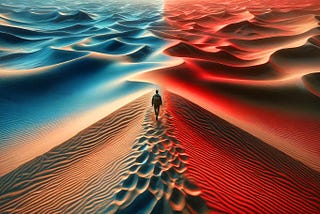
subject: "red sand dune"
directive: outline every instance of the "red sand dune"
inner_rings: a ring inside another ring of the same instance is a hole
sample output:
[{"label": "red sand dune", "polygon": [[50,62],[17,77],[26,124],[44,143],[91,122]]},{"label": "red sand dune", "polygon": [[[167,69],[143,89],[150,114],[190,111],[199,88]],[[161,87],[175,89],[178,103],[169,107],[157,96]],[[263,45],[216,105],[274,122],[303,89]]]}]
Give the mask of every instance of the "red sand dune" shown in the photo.
[{"label": "red sand dune", "polygon": [[263,141],[320,172],[320,111],[319,88],[317,82],[318,71],[320,70],[319,57],[320,48],[318,40],[320,34],[319,23],[320,5],[318,1],[309,0],[296,2],[282,2],[270,0],[266,1],[243,1],[239,0],[223,2],[207,1],[189,1],[181,2],[167,0],[165,6],[165,19],[169,26],[160,33],[156,30],[154,33],[169,39],[173,39],[176,43],[164,51],[169,55],[181,58],[184,62],[180,65],[167,69],[163,69],[143,74],[138,79],[154,82],[198,104],[202,107],[255,136]]},{"label": "red sand dune", "polygon": [[167,88],[188,99],[200,105],[211,112],[223,118],[229,122],[243,129],[272,146],[301,161],[311,167],[319,171],[320,169],[320,149],[319,145],[320,121],[319,108],[320,104],[320,100],[308,90],[297,86],[295,81],[290,82],[286,80],[280,81],[263,81],[258,84],[251,84],[251,80],[235,81],[228,78],[209,78],[201,76],[201,72],[192,70],[188,64],[184,63],[183,65],[164,70],[159,70],[154,73],[145,74],[140,78],[149,79],[152,81],[156,81],[167,86]]},{"label": "red sand dune", "polygon": [[169,107],[169,111],[173,116],[174,125],[177,131],[177,138],[181,143],[189,157],[188,169],[188,173],[197,183],[201,188],[203,192],[203,196],[209,206],[214,212],[231,213],[295,213],[299,212],[310,213],[315,213],[319,211],[320,207],[320,174],[280,151],[268,145],[253,136],[191,102],[177,95],[169,93],[166,97]]},{"label": "red sand dune", "polygon": [[318,1],[281,2],[277,1],[229,1],[225,2],[205,1],[173,1],[167,0],[165,6],[166,23],[170,26],[160,32],[155,29],[154,34],[176,41],[174,45],[165,50],[168,55],[181,58],[184,62],[179,65],[168,69],[162,69],[143,74],[137,78],[158,84],[179,95],[167,94],[169,112],[173,115],[178,139],[190,157],[188,173],[202,189],[204,198],[213,212],[232,213],[294,213],[298,212],[317,213],[320,209],[320,134],[320,106],[318,81],[319,63],[319,23],[320,5]]}]

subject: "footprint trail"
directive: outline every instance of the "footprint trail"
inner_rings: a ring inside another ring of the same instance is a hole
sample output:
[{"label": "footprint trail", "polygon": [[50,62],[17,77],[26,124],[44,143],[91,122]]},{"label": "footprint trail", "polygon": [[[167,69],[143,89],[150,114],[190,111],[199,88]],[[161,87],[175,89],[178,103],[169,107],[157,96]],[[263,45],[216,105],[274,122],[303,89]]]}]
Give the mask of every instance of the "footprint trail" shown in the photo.
[{"label": "footprint trail", "polygon": [[139,209],[143,213],[171,213],[175,212],[190,213],[207,213],[208,209],[205,202],[201,197],[201,191],[198,186],[187,177],[186,173],[188,162],[188,156],[185,152],[180,143],[175,137],[175,129],[172,124],[173,117],[168,112],[164,112],[162,118],[155,122],[152,109],[148,109],[143,124],[143,133],[137,139],[132,149],[141,152],[136,158],[134,163],[130,168],[127,175],[116,192],[115,199],[106,211],[112,213],[132,213]]}]

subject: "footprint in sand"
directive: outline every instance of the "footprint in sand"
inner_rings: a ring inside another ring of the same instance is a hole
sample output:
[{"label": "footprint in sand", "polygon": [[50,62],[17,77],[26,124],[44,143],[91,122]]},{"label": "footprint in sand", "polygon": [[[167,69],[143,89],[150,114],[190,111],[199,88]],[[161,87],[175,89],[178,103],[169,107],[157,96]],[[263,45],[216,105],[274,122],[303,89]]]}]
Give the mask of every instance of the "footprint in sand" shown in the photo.
[{"label": "footprint in sand", "polygon": [[109,213],[135,213],[137,209],[142,213],[208,213],[207,205],[200,195],[201,191],[197,185],[187,178],[185,174],[187,167],[188,156],[185,153],[179,142],[174,136],[174,128],[172,124],[172,116],[166,112],[162,118],[156,122],[153,120],[151,108],[149,109],[144,120],[143,127],[143,133],[137,140],[133,148],[141,153],[136,158],[134,164],[131,166],[127,175],[116,192],[114,202],[105,210]]}]

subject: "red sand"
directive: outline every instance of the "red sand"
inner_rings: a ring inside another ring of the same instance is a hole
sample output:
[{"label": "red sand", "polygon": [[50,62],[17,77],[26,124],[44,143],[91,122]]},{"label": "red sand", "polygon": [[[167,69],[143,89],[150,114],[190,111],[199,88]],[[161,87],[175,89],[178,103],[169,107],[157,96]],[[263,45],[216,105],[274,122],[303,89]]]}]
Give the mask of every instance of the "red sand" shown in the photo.
[{"label": "red sand", "polygon": [[207,202],[208,206],[215,212],[228,213],[294,213],[303,211],[305,213],[315,213],[319,211],[320,205],[320,174],[312,170],[306,166],[263,142],[237,127],[212,114],[204,109],[174,94],[167,94],[166,99],[169,104],[169,111],[173,116],[178,139],[189,156],[188,173],[202,189],[204,198]]},{"label": "red sand", "polygon": [[320,111],[319,88],[317,83],[318,77],[317,73],[320,69],[320,50],[318,39],[320,34],[319,25],[320,5],[318,1],[309,0],[296,2],[290,1],[230,1],[223,2],[207,1],[191,1],[181,2],[167,0],[165,6],[165,20],[168,25],[160,31],[154,30],[155,34],[176,41],[174,45],[165,50],[168,55],[178,57],[184,62],[180,65],[171,68],[153,71],[141,75],[139,79],[156,83],[186,98],[253,135],[261,140],[320,172]]}]

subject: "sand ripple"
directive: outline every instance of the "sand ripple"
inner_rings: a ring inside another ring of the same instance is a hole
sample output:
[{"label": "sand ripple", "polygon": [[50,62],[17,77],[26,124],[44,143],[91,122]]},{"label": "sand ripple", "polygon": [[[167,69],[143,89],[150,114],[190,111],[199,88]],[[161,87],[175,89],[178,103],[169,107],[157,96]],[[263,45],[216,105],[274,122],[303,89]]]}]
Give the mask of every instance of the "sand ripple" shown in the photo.
[{"label": "sand ripple", "polygon": [[203,196],[212,210],[224,213],[269,213],[288,212],[292,213],[299,212],[303,209],[305,212],[313,213],[320,209],[320,173],[312,170],[298,161],[286,155],[280,151],[268,145],[244,131],[194,104],[177,95],[169,94],[166,99],[171,101],[170,112],[175,116],[174,124],[177,130],[177,138],[181,143],[189,157],[188,173],[197,183],[203,191]]},{"label": "sand ripple", "polygon": [[126,213],[138,212],[147,213],[172,213],[176,212],[193,213],[208,213],[206,202],[201,197],[201,190],[196,183],[186,176],[188,157],[180,143],[175,137],[175,130],[172,116],[168,113],[164,113],[160,121],[155,123],[151,107],[145,110],[151,94],[147,94],[122,108],[84,130],[69,140],[37,158],[0,178],[0,182],[7,184],[0,187],[0,212],[69,212]]},{"label": "sand ripple", "polygon": [[172,213],[176,212],[191,213],[207,213],[206,202],[200,197],[201,191],[198,186],[184,175],[187,169],[188,156],[185,152],[180,143],[174,136],[175,132],[172,123],[173,117],[168,113],[164,113],[160,121],[156,122],[154,121],[152,108],[148,110],[143,125],[143,132],[133,148],[140,152],[136,159],[134,164],[130,168],[126,177],[116,192],[115,199],[110,207],[106,209],[107,212],[116,213],[133,213],[137,211],[144,213]]},{"label": "sand ripple", "polygon": [[41,212],[74,212],[79,213],[96,211],[102,206],[106,206],[113,202],[113,194],[117,186],[126,174],[128,170],[135,161],[135,157],[140,153],[131,149],[135,139],[141,130],[140,124],[142,123],[146,106],[149,96],[144,96],[131,103],[98,122],[89,127],[67,141],[44,154],[23,165],[11,172],[0,178],[0,183],[6,185],[1,185],[0,190],[0,212],[20,212],[24,213]]}]

